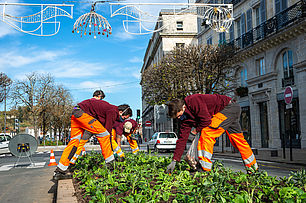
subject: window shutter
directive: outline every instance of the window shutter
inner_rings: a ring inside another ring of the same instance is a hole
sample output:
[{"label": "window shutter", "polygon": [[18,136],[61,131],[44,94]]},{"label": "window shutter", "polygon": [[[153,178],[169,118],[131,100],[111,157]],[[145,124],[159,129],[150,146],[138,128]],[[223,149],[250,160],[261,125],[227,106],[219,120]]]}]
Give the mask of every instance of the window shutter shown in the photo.
[{"label": "window shutter", "polygon": [[[261,0],[260,4],[260,8],[261,22],[262,23],[266,21],[266,0]],[[278,1],[280,0],[275,0]]]},{"label": "window shutter", "polygon": [[275,0],[275,14],[277,14],[281,11],[281,7],[280,2],[281,4],[280,0]]},{"label": "window shutter", "polygon": [[229,30],[230,34],[230,41],[233,41],[234,39],[234,24],[233,22]]},{"label": "window shutter", "polygon": [[253,30],[252,29],[252,11],[250,8],[247,12],[247,31]]},{"label": "window shutter", "polygon": [[244,29],[246,29],[245,24],[245,14],[244,12],[241,16],[241,34],[245,34],[246,30]]}]

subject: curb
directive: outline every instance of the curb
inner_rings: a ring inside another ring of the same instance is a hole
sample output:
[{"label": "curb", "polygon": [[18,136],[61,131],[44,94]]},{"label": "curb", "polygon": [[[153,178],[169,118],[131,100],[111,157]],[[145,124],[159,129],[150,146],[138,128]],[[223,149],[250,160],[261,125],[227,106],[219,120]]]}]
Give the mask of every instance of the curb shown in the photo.
[{"label": "curb", "polygon": [[68,203],[66,202],[73,203],[77,203],[77,197],[75,195],[75,190],[72,181],[72,179],[67,179],[63,180],[59,180],[58,182],[57,195],[57,203]]}]

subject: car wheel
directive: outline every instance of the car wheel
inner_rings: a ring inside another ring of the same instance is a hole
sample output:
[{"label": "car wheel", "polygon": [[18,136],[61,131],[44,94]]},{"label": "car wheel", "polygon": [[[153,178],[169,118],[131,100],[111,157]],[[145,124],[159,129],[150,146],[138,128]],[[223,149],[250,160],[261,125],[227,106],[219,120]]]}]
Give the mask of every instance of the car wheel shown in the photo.
[{"label": "car wheel", "polygon": [[155,144],[154,149],[154,151],[158,153],[161,151],[156,147],[156,146]]}]

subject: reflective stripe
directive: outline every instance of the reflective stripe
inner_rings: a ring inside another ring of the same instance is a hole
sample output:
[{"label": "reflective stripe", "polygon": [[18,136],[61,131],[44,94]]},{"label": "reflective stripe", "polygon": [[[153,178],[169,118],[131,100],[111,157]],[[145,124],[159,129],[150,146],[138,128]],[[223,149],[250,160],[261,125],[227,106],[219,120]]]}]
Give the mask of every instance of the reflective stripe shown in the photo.
[{"label": "reflective stripe", "polygon": [[136,152],[132,152],[135,156],[138,152],[137,150]]},{"label": "reflective stripe", "polygon": [[105,131],[105,132],[98,134],[96,134],[96,137],[104,137],[110,135],[108,131]]},{"label": "reflective stripe", "polygon": [[211,160],[212,156],[212,154],[211,153],[204,150],[198,150],[198,156],[201,156],[206,158],[210,160]]},{"label": "reflective stripe", "polygon": [[117,153],[120,158],[121,156],[125,154],[121,151],[122,152]]},{"label": "reflective stripe", "polygon": [[115,152],[119,151],[120,149],[119,145],[118,147],[113,150]]},{"label": "reflective stripe", "polygon": [[71,159],[70,162],[73,164],[75,164],[76,160],[75,159]]},{"label": "reflective stripe", "polygon": [[253,153],[249,158],[243,160],[245,164],[246,165],[252,163],[255,159],[255,157]]},{"label": "reflective stripe", "polygon": [[131,150],[134,152],[137,150],[139,150],[138,146],[137,148]]},{"label": "reflective stripe", "polygon": [[73,157],[73,159],[76,159],[80,156],[76,154],[75,154]]},{"label": "reflective stripe", "polygon": [[77,136],[76,136],[70,139],[72,140],[76,139],[80,140],[81,138],[81,134]]},{"label": "reflective stripe", "polygon": [[212,166],[212,163],[206,162],[202,160],[199,160],[200,163],[203,168],[211,170]]},{"label": "reflective stripe", "polygon": [[66,171],[68,167],[69,166],[66,166],[61,163],[59,163],[57,167],[61,169],[62,171]]},{"label": "reflective stripe", "polygon": [[114,158],[115,160],[114,155],[113,155],[109,156],[109,157],[105,159],[105,162],[108,163],[114,160]]},{"label": "reflective stripe", "polygon": [[254,168],[256,171],[258,168],[258,167],[257,163],[256,163],[251,166],[247,168],[252,169]]}]

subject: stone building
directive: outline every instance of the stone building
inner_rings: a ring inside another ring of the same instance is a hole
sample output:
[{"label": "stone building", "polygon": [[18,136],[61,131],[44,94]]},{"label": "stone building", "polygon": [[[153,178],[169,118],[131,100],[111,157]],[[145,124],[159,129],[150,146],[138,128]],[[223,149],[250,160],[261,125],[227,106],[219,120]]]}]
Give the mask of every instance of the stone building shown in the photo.
[{"label": "stone building", "polygon": [[[170,24],[160,31],[153,33],[151,38],[149,42],[145,53],[143,67],[142,65],[141,74],[146,69],[158,64],[163,56],[168,52],[174,49],[174,47],[183,46],[190,44],[197,44],[197,15],[193,12],[185,11],[179,10],[174,14],[173,10],[162,9],[160,15],[163,21],[156,24],[156,29],[166,24]],[[172,119],[167,118],[166,109],[166,105],[157,105],[153,106],[146,104],[144,98],[142,98],[142,110],[143,132],[143,138],[147,140],[151,138],[154,132],[163,131],[173,131],[172,123]],[[153,125],[149,127],[145,126],[146,121],[150,121]]]},{"label": "stone building", "polygon": [[[236,54],[239,58],[235,65],[236,69],[235,76],[237,79],[237,83],[233,85],[239,95],[238,101],[242,107],[241,122],[244,134],[251,147],[259,149],[280,149],[284,146],[289,147],[290,141],[290,131],[292,138],[292,144],[293,148],[302,149],[306,149],[306,41],[305,0],[300,1],[294,0],[234,0],[225,2],[226,3],[232,3],[234,7],[234,21],[228,33],[217,33],[208,27],[203,20],[198,19],[198,44],[206,44],[233,43],[238,49]],[[286,109],[284,98],[284,91],[287,86],[291,86],[293,90],[292,108]],[[220,1],[207,1],[199,0],[195,3],[224,3]],[[224,145],[225,149],[230,149],[230,142],[227,140]]]}]

